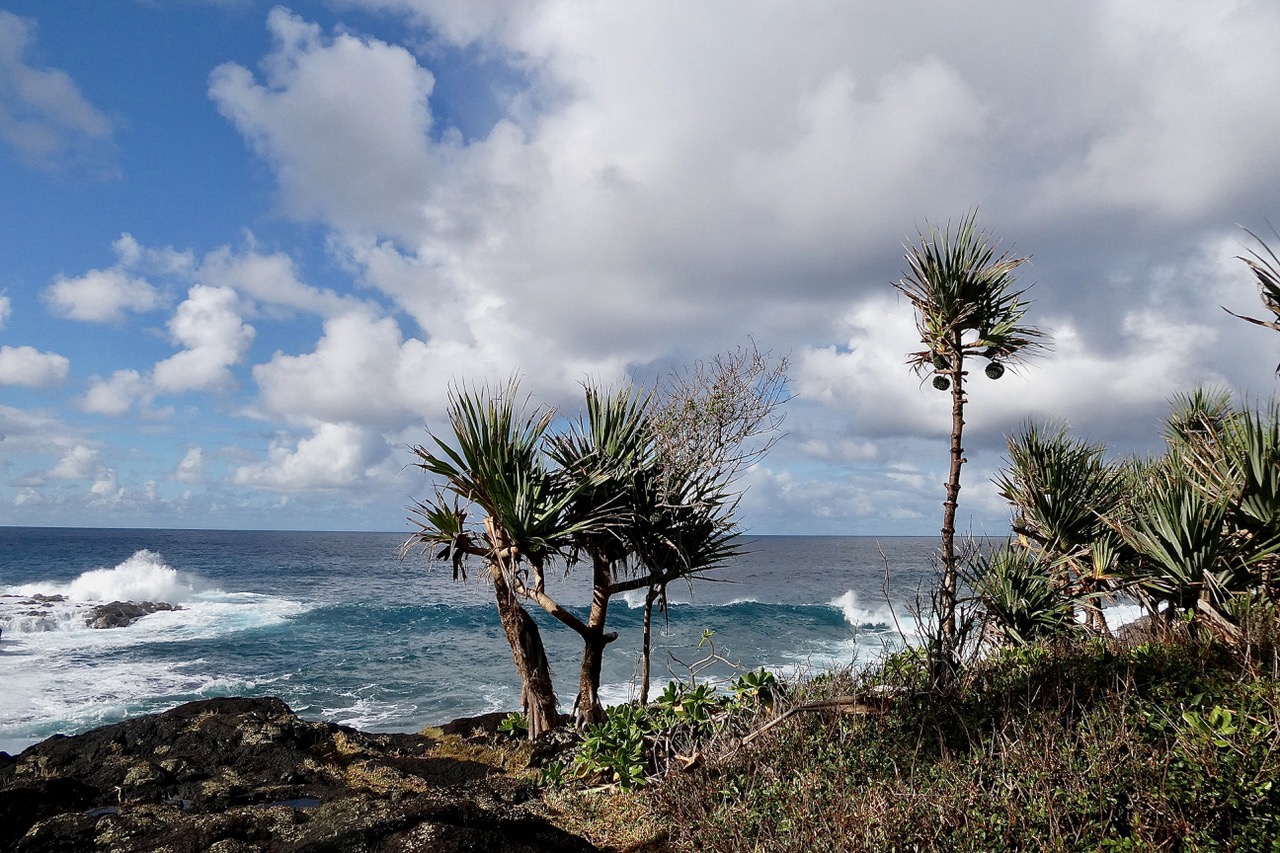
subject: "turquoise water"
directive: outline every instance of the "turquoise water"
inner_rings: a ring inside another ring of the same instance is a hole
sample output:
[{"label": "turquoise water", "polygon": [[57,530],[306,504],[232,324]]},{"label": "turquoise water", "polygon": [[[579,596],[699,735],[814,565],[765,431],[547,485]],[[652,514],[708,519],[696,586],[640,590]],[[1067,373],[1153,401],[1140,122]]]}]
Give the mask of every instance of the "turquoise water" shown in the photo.
[{"label": "turquoise water", "polygon": [[[480,581],[453,583],[448,566],[430,568],[419,554],[400,560],[404,534],[0,528],[0,750],[15,752],[54,733],[72,733],[194,699],[228,695],[278,695],[305,718],[333,721],[375,731],[404,731],[466,715],[519,707],[519,685],[491,598],[492,592]],[[652,678],[657,685],[687,673],[705,629],[715,631],[716,651],[742,667],[813,671],[870,659],[912,632],[905,606],[922,582],[931,582],[934,538],[762,537],[747,540],[747,554],[717,574],[722,581],[672,590],[672,605],[659,625]],[[636,696],[642,595],[634,593],[612,604],[609,624],[622,635],[606,652],[601,691],[607,703]],[[566,711],[573,703],[581,646],[576,635],[533,608],[546,642],[560,701]],[[101,600],[149,600],[176,603],[184,609],[148,615],[127,628],[96,630],[83,626],[84,607]],[[586,603],[588,575],[549,578],[549,590],[573,608]],[[67,601],[35,606],[24,604],[35,593],[66,596]],[[724,678],[731,672],[722,667],[708,674]]]}]

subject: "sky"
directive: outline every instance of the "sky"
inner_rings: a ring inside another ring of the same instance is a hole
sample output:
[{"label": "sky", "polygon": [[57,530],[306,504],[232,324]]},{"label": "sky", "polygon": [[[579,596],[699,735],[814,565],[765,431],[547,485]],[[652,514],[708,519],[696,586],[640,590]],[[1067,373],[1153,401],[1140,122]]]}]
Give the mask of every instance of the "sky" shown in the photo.
[{"label": "sky", "polygon": [[1033,302],[1025,319],[1048,333],[1053,349],[995,383],[977,373],[970,385],[959,528],[984,535],[1005,532],[1010,511],[989,480],[1004,462],[1005,436],[1026,421],[1059,422],[1116,454],[1160,452],[1159,425],[1173,396],[1209,384],[1256,403],[1274,395],[1280,336],[1227,315],[1265,313],[1241,256],[1280,218],[1280,6],[1269,0],[989,0],[972,3],[775,0],[319,0],[280,5],[247,0],[0,0],[0,525],[408,530],[407,507],[431,489],[408,449],[441,432],[450,385],[520,380],[533,401],[575,414],[583,381],[647,384],[668,371],[751,342],[791,360],[784,438],[743,480],[743,527],[755,534],[931,535],[940,528],[951,403],[904,364],[918,343],[910,304],[896,293],[906,245],[927,225],[954,222],[970,211],[1003,248],[1030,257],[1019,278]]}]

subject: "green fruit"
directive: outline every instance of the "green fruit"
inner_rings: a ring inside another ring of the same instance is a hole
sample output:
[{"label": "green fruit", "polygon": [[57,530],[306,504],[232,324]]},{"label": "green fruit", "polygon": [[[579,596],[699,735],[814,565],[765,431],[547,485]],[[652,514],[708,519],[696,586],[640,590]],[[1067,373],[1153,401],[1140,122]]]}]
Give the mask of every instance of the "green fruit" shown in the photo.
[{"label": "green fruit", "polygon": [[950,363],[946,356],[939,352],[934,352],[932,356],[932,365],[938,370],[944,370],[949,369]]},{"label": "green fruit", "polygon": [[935,376],[932,381],[933,387],[941,391],[946,391],[950,386],[950,380],[944,376]]},{"label": "green fruit", "polygon": [[1005,372],[1004,365],[996,361],[990,361],[985,368],[985,374],[989,379],[996,380],[1002,377]]}]

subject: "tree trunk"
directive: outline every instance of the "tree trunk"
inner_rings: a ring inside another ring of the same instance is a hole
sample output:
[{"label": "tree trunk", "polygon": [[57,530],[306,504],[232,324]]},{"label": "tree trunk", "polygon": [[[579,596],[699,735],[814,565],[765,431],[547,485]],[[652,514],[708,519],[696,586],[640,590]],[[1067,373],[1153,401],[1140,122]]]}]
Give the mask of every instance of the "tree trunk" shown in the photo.
[{"label": "tree trunk", "polygon": [[599,698],[599,687],[603,656],[606,645],[617,637],[616,633],[605,634],[604,630],[610,597],[611,567],[607,559],[598,555],[593,555],[593,589],[591,609],[583,637],[584,649],[580,671],[579,690],[574,707],[580,725],[603,722],[605,718],[603,706]]},{"label": "tree trunk", "polygon": [[495,562],[490,565],[500,620],[512,651],[513,661],[522,680],[522,706],[526,716],[530,741],[559,726],[561,722],[545,649],[537,625],[513,594],[499,563]]},{"label": "tree trunk", "polygon": [[960,342],[955,341],[952,350],[952,428],[950,450],[950,466],[946,489],[942,534],[942,558],[943,576],[938,598],[939,618],[939,648],[934,664],[934,678],[948,679],[958,663],[958,634],[956,613],[958,578],[958,559],[955,547],[955,523],[960,485],[961,468],[965,461],[962,448],[964,398],[963,381],[965,374],[963,367],[964,350]]},{"label": "tree trunk", "polygon": [[641,683],[639,697],[640,705],[646,705],[648,700],[651,666],[651,632],[653,603],[657,595],[657,589],[651,586],[647,589],[643,615],[642,644],[641,673]]}]

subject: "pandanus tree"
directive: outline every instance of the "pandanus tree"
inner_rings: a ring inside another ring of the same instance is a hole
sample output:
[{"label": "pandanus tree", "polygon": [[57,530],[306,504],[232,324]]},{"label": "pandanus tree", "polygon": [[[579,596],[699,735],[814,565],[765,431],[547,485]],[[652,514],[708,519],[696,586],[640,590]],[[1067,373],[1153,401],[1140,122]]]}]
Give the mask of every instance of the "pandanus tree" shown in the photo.
[{"label": "pandanus tree", "polygon": [[1015,270],[1029,258],[1001,251],[977,226],[975,210],[962,218],[956,228],[939,229],[929,225],[905,254],[908,269],[895,287],[911,301],[923,349],[909,354],[908,363],[920,376],[933,375],[933,387],[951,392],[952,416],[949,468],[941,534],[942,579],[938,591],[938,645],[933,660],[936,674],[951,669],[957,660],[958,632],[956,612],[959,560],[955,544],[955,524],[962,467],[965,461],[963,447],[966,359],[986,359],[985,374],[992,379],[999,379],[1007,368],[1044,346],[1042,331],[1022,323],[1028,306],[1016,285]]},{"label": "pandanus tree", "polygon": [[[1259,249],[1251,250],[1245,255],[1239,257],[1249,268],[1255,280],[1263,306],[1273,315],[1271,319],[1260,319],[1236,313],[1224,307],[1226,311],[1234,316],[1256,325],[1280,331],[1280,257],[1257,235],[1250,231],[1246,231],[1259,245]],[[1280,375],[1280,364],[1275,371]]]},{"label": "pandanus tree", "polygon": [[1045,427],[1029,421],[1020,431],[1008,437],[1008,466],[992,480],[1000,493],[1013,507],[1012,529],[1021,547],[1047,575],[1050,586],[1071,606],[1085,606],[1091,625],[1105,631],[1097,598],[1115,589],[1117,571],[1125,552],[1121,537],[1104,519],[1118,517],[1128,497],[1132,465],[1105,460],[1105,446],[1071,436],[1065,425]]},{"label": "pandanus tree", "polygon": [[585,556],[591,563],[592,590],[589,614],[579,631],[584,643],[578,692],[574,705],[575,714],[584,723],[602,722],[604,714],[598,691],[605,647],[618,636],[605,630],[609,604],[616,583],[634,549],[633,542],[637,516],[637,496],[657,465],[651,425],[647,416],[647,399],[629,387],[608,393],[588,383],[584,416],[566,432],[552,437],[548,444],[549,455],[560,467],[566,479],[577,486],[569,511],[573,517],[598,519],[598,523],[582,527],[572,541],[576,556]]},{"label": "pandanus tree", "polygon": [[[467,558],[481,558],[491,579],[501,619],[521,678],[531,738],[558,724],[557,705],[538,628],[522,604],[530,601],[581,636],[584,645],[574,712],[581,724],[603,719],[599,690],[604,650],[618,635],[605,629],[610,599],[621,592],[646,589],[644,695],[647,690],[649,619],[652,605],[676,579],[694,580],[737,554],[735,477],[773,442],[746,447],[752,440],[775,431],[782,417],[774,411],[784,399],[786,359],[776,360],[752,347],[715,360],[710,383],[673,384],[664,403],[630,388],[607,392],[587,383],[584,415],[560,433],[551,432],[551,411],[518,407],[516,382],[499,391],[452,391],[449,410],[452,442],[432,435],[432,446],[413,447],[418,467],[442,479],[433,500],[414,505],[418,530],[408,543],[430,547],[433,558],[452,561],[455,578],[464,576]],[[582,560],[591,563],[591,604],[585,619],[561,604],[547,584],[547,567],[556,559],[571,571]],[[676,427],[662,415],[673,407],[683,412]],[[708,398],[687,389],[711,389]],[[700,366],[686,376],[706,377]]]},{"label": "pandanus tree", "polygon": [[[451,561],[456,579],[464,575],[468,556],[482,559],[492,584],[500,620],[522,682],[522,703],[531,739],[560,724],[550,669],[538,627],[520,601],[530,599],[546,607],[545,577],[546,563],[569,548],[573,537],[601,524],[599,517],[578,517],[568,511],[587,483],[566,484],[562,475],[545,464],[541,448],[554,413],[540,408],[528,412],[519,400],[518,384],[514,380],[496,392],[486,389],[452,389],[447,413],[454,442],[431,434],[432,445],[413,447],[418,467],[442,479],[432,502],[418,502],[413,509],[419,529],[410,540],[433,550],[434,558]],[[467,523],[472,512],[483,515],[479,526]]]},{"label": "pandanus tree", "polygon": [[1230,638],[1237,634],[1230,612],[1239,600],[1257,598],[1277,602],[1276,554],[1280,547],[1280,409],[1274,401],[1261,411],[1235,409],[1228,394],[1200,390],[1176,399],[1164,432],[1168,447],[1165,455],[1147,464],[1135,486],[1130,515],[1114,524],[1138,554],[1130,571],[1136,591],[1153,606],[1166,605],[1166,614],[1189,613]]},{"label": "pandanus tree", "polygon": [[611,588],[611,594],[645,589],[642,629],[640,703],[647,702],[651,668],[652,621],[654,605],[665,608],[667,591],[671,584],[681,581],[691,585],[741,553],[736,515],[739,495],[730,490],[730,484],[709,471],[672,466],[659,466],[637,484],[635,511],[629,531],[637,573],[630,577],[618,579]]},{"label": "pandanus tree", "polygon": [[653,607],[665,607],[667,588],[677,580],[690,584],[718,569],[740,553],[736,515],[739,496],[736,483],[743,471],[763,457],[777,440],[783,417],[779,407],[787,398],[787,359],[762,351],[753,343],[670,374],[657,392],[643,394],[629,387],[608,392],[587,384],[584,418],[549,442],[549,454],[569,479],[584,483],[572,506],[576,515],[601,519],[575,536],[575,553],[587,555],[592,565],[592,604],[583,635],[584,650],[575,710],[581,721],[592,722],[604,717],[597,693],[603,652],[616,635],[603,630],[611,597],[628,591],[645,590],[641,652],[640,701],[647,701],[650,674]]}]

